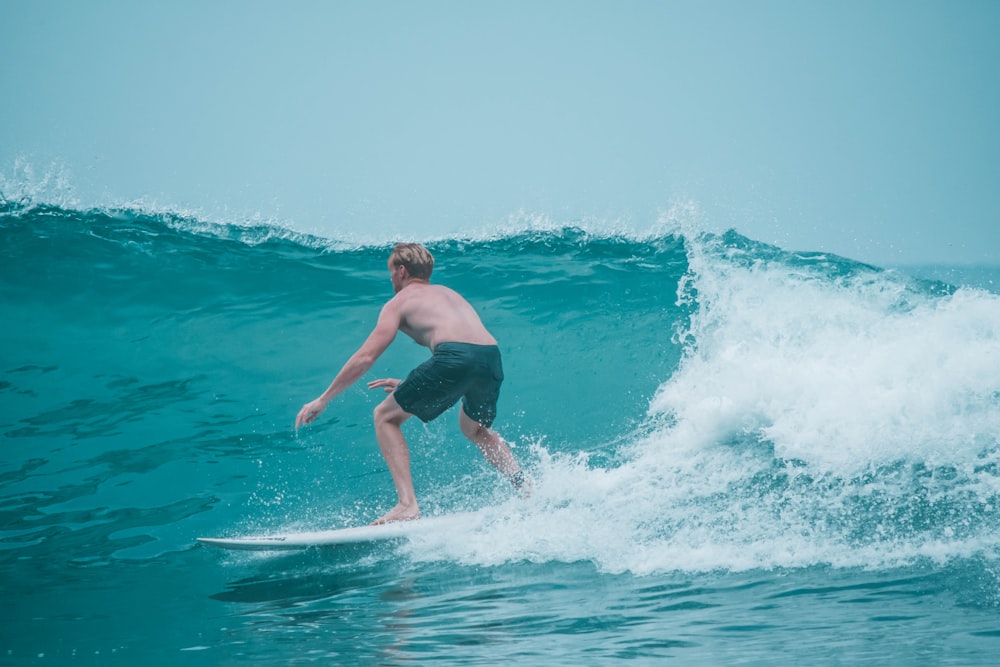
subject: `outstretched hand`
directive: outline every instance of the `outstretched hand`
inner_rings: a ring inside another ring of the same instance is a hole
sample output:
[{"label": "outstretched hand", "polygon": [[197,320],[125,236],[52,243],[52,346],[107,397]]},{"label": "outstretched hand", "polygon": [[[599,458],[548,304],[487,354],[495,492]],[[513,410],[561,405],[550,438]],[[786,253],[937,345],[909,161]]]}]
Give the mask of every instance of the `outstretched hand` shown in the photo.
[{"label": "outstretched hand", "polygon": [[315,399],[302,407],[297,416],[295,424],[296,431],[301,426],[311,422],[326,408],[326,403],[319,399]]},{"label": "outstretched hand", "polygon": [[384,379],[378,379],[368,383],[368,388],[373,389],[381,387],[384,388],[385,393],[392,393],[396,388],[400,384],[401,380],[392,378],[386,378]]}]

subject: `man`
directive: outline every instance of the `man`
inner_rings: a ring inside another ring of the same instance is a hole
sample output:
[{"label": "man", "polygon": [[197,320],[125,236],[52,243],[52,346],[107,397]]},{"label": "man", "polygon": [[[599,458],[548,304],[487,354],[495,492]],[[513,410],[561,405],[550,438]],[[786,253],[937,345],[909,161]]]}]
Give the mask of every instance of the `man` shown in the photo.
[{"label": "man", "polygon": [[389,394],[374,412],[375,431],[381,452],[388,465],[398,496],[398,505],[372,524],[418,519],[420,514],[411,476],[409,450],[401,429],[402,424],[414,414],[424,422],[431,421],[463,398],[458,420],[462,433],[480,448],[488,461],[520,489],[525,479],[508,446],[491,427],[496,413],[496,404],[503,375],[497,342],[485,327],[471,305],[455,291],[429,282],[434,263],[431,253],[419,244],[400,243],[395,246],[387,262],[395,296],[384,305],[374,329],[362,345],[346,363],[323,394],[302,407],[296,419],[296,429],[314,420],[332,400],[365,374],[401,331],[432,351],[432,357],[412,371],[405,380],[378,379],[368,383],[369,388],[382,388]]}]

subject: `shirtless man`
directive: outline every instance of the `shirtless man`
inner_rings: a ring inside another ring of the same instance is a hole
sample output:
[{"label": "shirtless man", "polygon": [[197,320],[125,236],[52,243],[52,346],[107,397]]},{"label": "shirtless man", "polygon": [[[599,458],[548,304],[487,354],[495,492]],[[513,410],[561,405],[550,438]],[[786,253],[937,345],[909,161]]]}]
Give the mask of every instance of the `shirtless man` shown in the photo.
[{"label": "shirtless man", "polygon": [[459,422],[462,433],[479,447],[489,463],[506,476],[517,489],[522,489],[524,477],[508,446],[491,427],[496,413],[496,404],[503,375],[497,342],[484,326],[472,306],[458,293],[446,287],[429,283],[434,261],[429,251],[421,245],[400,243],[395,246],[387,262],[395,296],[383,306],[376,325],[363,344],[346,363],[323,394],[302,407],[296,419],[296,429],[314,420],[332,399],[344,391],[368,371],[401,331],[432,351],[432,357],[412,371],[406,379],[378,379],[368,383],[369,388],[382,388],[389,394],[374,412],[375,431],[381,452],[388,465],[398,496],[398,504],[373,524],[418,519],[420,514],[411,476],[409,450],[401,429],[402,424],[414,414],[424,422],[432,421],[462,398]]}]

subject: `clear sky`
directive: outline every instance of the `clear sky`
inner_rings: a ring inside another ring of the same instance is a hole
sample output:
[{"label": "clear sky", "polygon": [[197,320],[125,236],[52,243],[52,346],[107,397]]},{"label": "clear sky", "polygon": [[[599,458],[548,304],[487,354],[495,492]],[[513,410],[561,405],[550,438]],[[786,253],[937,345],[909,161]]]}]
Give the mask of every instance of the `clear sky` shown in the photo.
[{"label": "clear sky", "polygon": [[400,1],[0,0],[0,183],[9,195],[42,187],[55,174],[82,206],[138,202],[230,222],[261,218],[333,238],[424,238],[507,226],[524,217],[649,230],[667,210],[693,204],[701,228],[729,228],[792,250],[823,250],[881,264],[1000,263],[1000,2],[989,0]]}]

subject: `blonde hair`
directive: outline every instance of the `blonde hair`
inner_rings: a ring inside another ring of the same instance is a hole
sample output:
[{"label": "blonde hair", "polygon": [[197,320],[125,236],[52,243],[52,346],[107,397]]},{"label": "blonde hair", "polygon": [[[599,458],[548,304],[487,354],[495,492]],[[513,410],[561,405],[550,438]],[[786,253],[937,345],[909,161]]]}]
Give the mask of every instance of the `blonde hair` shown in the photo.
[{"label": "blonde hair", "polygon": [[410,276],[419,279],[430,279],[434,264],[434,259],[430,252],[423,245],[412,243],[397,243],[394,247],[388,261],[390,268],[401,266],[405,267]]}]

